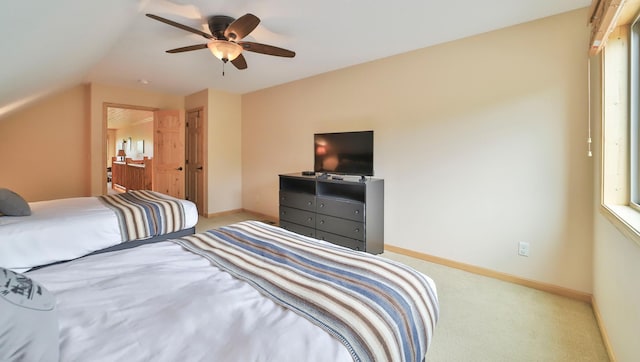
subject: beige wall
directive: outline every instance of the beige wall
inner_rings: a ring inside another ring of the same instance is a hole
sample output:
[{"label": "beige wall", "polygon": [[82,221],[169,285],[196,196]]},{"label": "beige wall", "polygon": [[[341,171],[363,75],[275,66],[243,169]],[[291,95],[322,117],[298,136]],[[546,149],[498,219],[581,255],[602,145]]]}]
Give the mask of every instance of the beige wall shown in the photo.
[{"label": "beige wall", "polygon": [[[244,208],[274,216],[278,214],[277,174],[312,169],[312,137],[315,132],[375,129],[375,175],[386,180],[385,234],[387,243],[454,260],[586,292],[592,291],[618,361],[637,360],[640,353],[636,342],[640,289],[635,288],[640,270],[640,248],[625,237],[599,213],[600,170],[592,164],[600,158],[598,122],[594,122],[594,159],[586,158],[585,10],[581,10],[345,69],[243,96],[229,95],[210,90],[183,97],[102,85],[78,86],[53,95],[0,121],[0,187],[11,187],[31,201],[102,193],[103,133],[102,106],[105,102],[171,109],[203,108],[210,127],[205,137],[209,138],[209,213]],[[531,242],[530,258],[516,256],[517,241]]]},{"label": "beige wall", "polygon": [[90,91],[89,105],[90,113],[90,160],[91,164],[90,175],[90,195],[99,195],[103,193],[106,188],[105,179],[106,170],[102,161],[106,158],[106,121],[104,118],[104,111],[103,107],[105,103],[112,103],[124,105],[129,105],[161,109],[165,109],[184,110],[184,97],[182,96],[152,92],[135,89],[98,84],[90,84]]},{"label": "beige wall", "polygon": [[[20,111],[13,113],[0,121],[0,150],[15,156],[3,158],[0,164],[0,187],[8,187],[14,189],[30,201],[102,194],[106,186],[106,170],[104,161],[106,157],[106,122],[103,118],[103,104],[110,103],[139,106],[161,109],[173,109],[184,110],[184,97],[175,95],[164,94],[98,84],[76,86],[68,90],[50,96]],[[43,187],[42,180],[47,180],[47,186]],[[57,155],[53,157],[46,157],[47,154]]]},{"label": "beige wall", "polygon": [[209,215],[243,208],[242,202],[241,143],[241,96],[211,89],[207,89],[185,97],[185,105],[187,110],[199,108],[203,108],[203,116],[206,120],[205,125],[205,181],[207,185],[205,193],[205,201],[207,208],[203,214]]},{"label": "beige wall", "polygon": [[640,361],[640,346],[638,342],[638,337],[640,322],[640,291],[638,279],[640,272],[640,249],[635,242],[627,238],[602,215],[596,212],[595,217],[595,225],[594,264],[593,277],[594,289],[593,293],[607,333],[608,337],[618,361]]},{"label": "beige wall", "polygon": [[[584,292],[592,292],[592,160],[586,157],[586,62],[585,47],[587,43],[586,10],[581,10],[345,69],[242,96],[243,204],[245,208],[274,216],[278,214],[278,174],[313,169],[312,145],[314,132],[373,129],[375,133],[375,177],[385,178],[385,243]],[[530,242],[531,256],[517,256],[518,241]]]},{"label": "beige wall", "polygon": [[230,210],[236,210],[243,207],[242,188],[241,126],[242,122],[241,103],[241,96],[218,91],[210,89],[208,95],[208,124],[207,128],[208,166],[208,213],[213,214]]},{"label": "beige wall", "polygon": [[[144,157],[153,158],[153,143],[154,145],[153,121],[150,121],[142,123],[136,124],[126,127],[121,128],[116,130],[116,135],[113,143],[116,144],[124,139],[128,141],[130,137],[132,140],[131,152],[125,149],[127,157],[136,160],[140,160]],[[137,149],[137,141],[144,140],[144,153],[139,153]],[[115,156],[115,153],[111,156]]]},{"label": "beige wall", "polygon": [[60,198],[88,196],[89,156],[87,152],[89,145],[88,137],[89,133],[87,108],[85,106],[88,93],[87,86],[79,85],[38,101],[32,106],[13,113],[0,121],[0,187],[6,187],[14,190],[31,202],[36,201]]},{"label": "beige wall", "polygon": [[[0,164],[3,170],[0,174],[0,187],[13,188],[31,201],[64,197],[97,195],[102,194],[105,186],[106,128],[103,117],[103,105],[107,103],[163,109],[189,109],[203,107],[209,130],[205,136],[210,143],[205,157],[209,159],[207,170],[209,179],[207,196],[208,206],[207,214],[242,209],[241,190],[241,156],[240,148],[241,110],[241,96],[208,89],[186,97],[157,93],[99,84],[92,84],[77,87],[47,98],[22,111],[14,113],[0,122],[0,150],[6,150],[4,154],[16,156],[3,158]],[[42,156],[53,149],[55,154],[60,154],[60,164]],[[152,149],[153,141],[145,139],[145,148]],[[41,181],[47,179],[50,184],[43,189]],[[210,108],[216,110],[215,114],[206,112]],[[52,113],[56,121],[52,122]],[[134,141],[138,138],[132,134]]]}]

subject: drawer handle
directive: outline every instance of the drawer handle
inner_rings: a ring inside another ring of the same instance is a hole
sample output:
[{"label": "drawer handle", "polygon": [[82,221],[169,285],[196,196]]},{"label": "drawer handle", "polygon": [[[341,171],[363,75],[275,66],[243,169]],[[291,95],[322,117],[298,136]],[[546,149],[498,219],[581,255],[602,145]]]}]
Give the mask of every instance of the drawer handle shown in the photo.
[{"label": "drawer handle", "polygon": [[321,203],[320,206],[320,208],[323,208],[325,206],[324,203]]},{"label": "drawer handle", "polygon": [[320,220],[320,224],[324,224],[326,222],[324,220]]},{"label": "drawer handle", "polygon": [[308,201],[308,205],[311,206],[312,205],[312,201]]},{"label": "drawer handle", "polygon": [[359,214],[359,210],[355,210],[354,212],[355,214]]},{"label": "drawer handle", "polygon": [[359,228],[355,228],[354,231],[356,232],[360,232],[360,229]]},{"label": "drawer handle", "polygon": [[308,221],[312,221],[312,217],[308,217],[307,221],[308,219]]}]

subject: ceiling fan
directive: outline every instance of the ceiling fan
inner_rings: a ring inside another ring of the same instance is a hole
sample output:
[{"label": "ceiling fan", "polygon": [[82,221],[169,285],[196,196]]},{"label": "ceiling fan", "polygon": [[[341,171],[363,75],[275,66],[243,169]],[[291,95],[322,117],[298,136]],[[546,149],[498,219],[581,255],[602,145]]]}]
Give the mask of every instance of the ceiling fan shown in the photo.
[{"label": "ceiling fan", "polygon": [[295,57],[295,52],[285,49],[269,45],[241,40],[256,28],[261,19],[252,14],[248,13],[237,19],[228,16],[218,15],[209,17],[208,24],[211,34],[202,31],[153,14],[146,14],[146,16],[156,20],[187,31],[200,35],[209,40],[207,44],[199,44],[172,49],[165,51],[168,53],[177,53],[209,48],[214,55],[225,63],[229,61],[238,69],[247,69],[247,64],[242,52],[244,50],[268,55],[284,57]]}]

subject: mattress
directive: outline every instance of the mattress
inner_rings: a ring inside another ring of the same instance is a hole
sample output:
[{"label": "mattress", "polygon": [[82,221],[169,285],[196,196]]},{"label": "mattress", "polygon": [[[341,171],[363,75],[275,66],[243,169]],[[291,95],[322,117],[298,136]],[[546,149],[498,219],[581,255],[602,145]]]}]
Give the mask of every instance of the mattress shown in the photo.
[{"label": "mattress", "polygon": [[352,361],[351,356],[340,342],[312,323],[263,296],[251,286],[212,266],[206,259],[185,250],[179,245],[169,241],[144,245],[137,248],[91,256],[27,273],[56,296],[60,334],[60,361],[67,361],[293,361]]},{"label": "mattress", "polygon": [[[69,260],[121,243],[122,239],[118,219],[114,211],[107,207],[97,197],[79,197],[29,203],[33,215],[22,217],[0,217],[0,266],[20,272],[36,266],[64,260]],[[193,227],[197,223],[198,215],[195,204],[187,200],[179,200],[185,209],[185,228]]]},{"label": "mattress", "polygon": [[[422,287],[405,289],[421,293],[399,303],[407,308],[394,309],[401,315],[416,317],[416,309],[429,309],[424,331],[416,318],[408,318],[409,325],[391,323],[392,329],[417,329],[418,334],[427,335],[421,343],[415,361],[421,361],[431,338],[439,310],[435,285],[432,279],[411,269],[380,257],[350,250],[321,241],[304,237],[276,227],[256,222],[244,222],[205,233],[144,245],[136,248],[89,256],[25,273],[55,295],[60,335],[60,360],[67,361],[212,361],[354,361],[354,350],[341,334],[328,331],[326,324],[288,302],[285,294],[266,290],[258,279],[268,278],[261,267],[253,270],[257,273],[250,281],[220,260],[229,258],[239,260],[280,260],[286,273],[293,273],[292,260],[302,261],[303,268],[311,272],[311,284],[322,289],[335,287],[321,282],[319,271],[327,266],[332,280],[340,277],[335,273],[343,262],[331,258],[321,266],[320,261],[309,257],[317,252],[356,259],[354,266],[370,260],[372,265],[359,272],[350,269],[342,282],[338,282],[334,291],[326,291],[338,297],[337,290],[357,279],[356,288],[361,292],[368,289],[363,279],[352,277],[359,273],[386,291],[380,308],[388,308],[391,300],[404,293],[399,289],[387,289],[389,279],[396,279],[407,286],[421,280]],[[221,244],[207,242],[208,248],[193,249],[200,241],[209,240],[213,234],[227,238],[231,243],[220,239]],[[416,274],[417,279],[405,279],[396,267]],[[364,297],[356,302],[363,310],[372,306]],[[381,263],[388,263],[390,274],[379,274]],[[290,245],[301,239],[300,252],[294,252]],[[274,249],[264,242],[276,235]],[[252,255],[239,249],[263,249]],[[357,325],[357,320],[347,319],[347,325]],[[267,248],[275,250],[276,255],[268,256]],[[243,230],[251,230],[251,234],[242,234]],[[387,349],[387,344],[375,348]],[[401,341],[402,349],[408,345]],[[303,295],[296,293],[295,300]],[[228,248],[230,253],[221,251]]]}]

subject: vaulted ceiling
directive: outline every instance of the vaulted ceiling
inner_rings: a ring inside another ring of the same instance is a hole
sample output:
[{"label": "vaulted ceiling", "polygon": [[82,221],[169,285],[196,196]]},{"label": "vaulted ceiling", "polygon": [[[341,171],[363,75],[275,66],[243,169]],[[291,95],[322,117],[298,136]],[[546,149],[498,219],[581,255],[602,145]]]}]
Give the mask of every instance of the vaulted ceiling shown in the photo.
[{"label": "vaulted ceiling", "polygon": [[[445,1],[415,0],[384,1],[380,0],[335,0],[313,1],[285,0],[122,0],[97,1],[76,0],[3,1],[0,5],[0,31],[3,35],[3,54],[0,63],[0,117],[39,97],[62,88],[85,82],[97,82],[181,95],[187,95],[206,88],[211,88],[241,94],[354,65],[589,6],[591,0],[449,0]],[[224,65],[206,49],[168,55],[165,50],[207,42],[205,38],[146,17],[145,13],[151,13],[208,33],[207,18],[213,15],[225,15],[237,18],[247,13],[255,14],[262,21],[244,40],[268,44],[296,51],[295,58],[285,58],[243,51],[248,66],[246,70],[237,70],[229,63]]]}]

